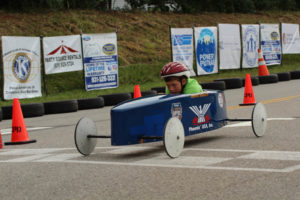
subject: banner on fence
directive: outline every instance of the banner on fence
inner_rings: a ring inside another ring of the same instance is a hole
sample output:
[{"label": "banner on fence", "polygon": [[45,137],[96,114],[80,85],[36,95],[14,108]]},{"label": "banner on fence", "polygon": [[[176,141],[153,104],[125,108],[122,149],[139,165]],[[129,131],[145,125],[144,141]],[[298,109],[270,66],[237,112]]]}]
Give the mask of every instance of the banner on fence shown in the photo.
[{"label": "banner on fence", "polygon": [[279,25],[277,24],[260,24],[261,38],[261,51],[262,49],[264,59],[267,65],[271,65],[280,64],[281,62],[281,47],[279,33]]},{"label": "banner on fence", "polygon": [[193,69],[193,29],[191,28],[171,28],[170,33],[171,31],[172,56],[172,60],[178,62],[180,62],[186,65],[190,70],[191,76],[195,76],[195,73]]},{"label": "banner on fence", "polygon": [[30,98],[42,96],[41,89],[41,80],[40,57],[40,37],[24,37],[2,36],[3,69],[4,83],[3,93],[6,100],[17,98],[23,99],[24,98]]},{"label": "banner on fence", "polygon": [[218,29],[219,27],[219,41],[220,61],[220,69],[236,69],[240,68],[241,48],[240,33],[240,29],[238,24],[219,24]]},{"label": "banner on fence", "polygon": [[282,30],[281,34],[282,42],[282,53],[285,54],[299,54],[300,52],[300,45],[299,28],[299,24],[290,24],[282,23]]},{"label": "banner on fence", "polygon": [[195,50],[197,66],[197,74],[200,75],[217,73],[218,71],[218,66],[217,45],[217,27],[195,27],[194,29],[195,41]]},{"label": "banner on fence", "polygon": [[82,35],[83,49],[84,58],[85,80],[85,85],[87,91],[92,90],[118,87],[118,65],[117,42],[117,33],[106,33],[104,34],[86,34]]},{"label": "banner on fence", "polygon": [[45,37],[43,39],[44,65],[45,63],[45,74],[53,74],[58,73],[75,71],[79,71],[83,69],[82,55],[80,35],[72,35],[70,36]]},{"label": "banner on fence", "polygon": [[259,25],[241,25],[242,29],[242,35],[243,53],[242,68],[250,68],[257,67],[258,65],[258,58],[259,38]]}]

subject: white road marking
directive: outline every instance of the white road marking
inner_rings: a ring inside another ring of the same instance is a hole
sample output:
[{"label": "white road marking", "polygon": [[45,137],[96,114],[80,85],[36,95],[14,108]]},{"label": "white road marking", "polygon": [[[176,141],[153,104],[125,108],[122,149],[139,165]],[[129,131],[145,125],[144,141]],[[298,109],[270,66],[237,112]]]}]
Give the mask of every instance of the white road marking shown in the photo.
[{"label": "white road marking", "polygon": [[[27,131],[40,130],[53,128],[51,127],[27,127],[27,129],[26,127]],[[2,135],[8,135],[12,133],[11,128],[9,129],[2,129],[1,132]]]},{"label": "white road marking", "polygon": [[61,149],[50,149],[44,148],[46,149],[20,149],[10,150],[2,152],[0,150],[0,155],[14,155],[18,156],[25,155],[34,155],[43,154],[47,154],[51,153],[56,152]]},{"label": "white road marking", "polygon": [[250,122],[246,121],[248,122],[242,122],[231,124],[225,126],[225,128],[234,127],[242,127],[251,126],[251,122],[249,121]]},{"label": "white road marking", "polygon": [[36,162],[61,162],[71,159],[82,157],[80,154],[76,153],[70,153],[68,154],[61,154],[49,156],[45,158],[34,161]]},{"label": "white road marking", "polygon": [[296,165],[294,166],[285,168],[285,170],[284,168],[285,172],[292,172],[300,169],[300,165]]},{"label": "white road marking", "polygon": [[44,158],[45,157],[50,156],[50,154],[37,154],[35,155],[28,156],[12,159],[10,159],[5,161],[1,160],[0,162],[9,162],[7,163],[14,162],[29,162],[40,159],[40,158]]},{"label": "white road marking", "polygon": [[170,168],[174,168],[193,169],[199,169],[216,170],[220,170],[239,171],[244,171],[263,172],[276,172],[280,173],[293,172],[280,169],[276,169],[258,168],[249,168],[229,167],[224,167],[204,166],[196,166],[176,165],[167,165],[169,164],[164,165],[160,164],[140,163],[133,163],[115,162],[95,161],[85,161],[71,160],[67,160],[63,162],[65,163],[69,163],[88,164],[93,164],[108,165],[127,166],[131,166],[150,167],[155,167]]},{"label": "white road marking", "polygon": [[249,159],[257,159],[274,160],[281,160],[300,161],[300,152],[256,152],[247,155],[241,156],[238,158]]},{"label": "white road marking", "polygon": [[267,118],[267,120],[274,121],[274,120],[277,121],[281,121],[290,120],[294,120],[297,118]]},{"label": "white road marking", "polygon": [[209,157],[204,157],[196,156],[198,157],[192,156],[181,156],[175,159],[171,159],[167,156],[156,156],[158,157],[154,157],[147,159],[136,161],[135,163],[145,164],[149,164],[168,165],[174,165],[193,166],[202,166],[211,165],[219,163],[230,160],[234,159],[233,158],[229,158]]},{"label": "white road marking", "polygon": [[[0,163],[14,163],[27,162],[42,163],[46,162],[49,163],[54,162],[58,163],[89,164],[110,165],[115,166],[129,166],[152,167],[174,168],[191,169],[223,170],[236,171],[266,172],[287,173],[295,171],[300,169],[300,152],[294,151],[275,151],[253,150],[222,149],[185,148],[184,151],[220,152],[235,152],[244,153],[247,155],[238,156],[236,157],[228,155],[227,157],[197,156],[185,156],[183,155],[175,159],[171,159],[164,153],[162,147],[138,146],[132,147],[97,147],[97,149],[106,149],[112,151],[105,151],[106,155],[108,153],[115,154],[118,152],[122,154],[133,153],[140,150],[161,149],[162,151],[158,156],[156,152],[147,159],[143,159],[133,162],[121,162],[116,159],[116,161],[106,161],[85,159],[81,154],[77,153],[75,148],[57,148],[35,149],[5,149],[0,150],[0,156],[6,156],[1,158]],[[264,160],[277,160],[281,162],[288,161],[292,161],[299,162],[298,164],[281,169],[271,168],[260,168],[216,166],[213,165],[228,161],[233,161],[232,165],[236,159],[251,159]],[[19,158],[7,159],[7,156],[23,156]],[[101,159],[101,153],[97,153],[100,155],[94,158]],[[65,151],[73,151],[67,154]]]},{"label": "white road marking", "polygon": [[105,153],[116,154],[120,155],[124,154],[137,153],[137,151],[141,150],[145,151],[146,150],[150,150],[148,149],[152,150],[156,148],[154,148],[149,146],[150,147],[142,147],[144,148],[139,147],[123,148],[119,148],[111,150]]},{"label": "white road marking", "polygon": [[262,150],[252,150],[254,149],[250,150],[236,149],[218,149],[202,148],[186,148],[184,150],[202,151],[221,152],[234,152],[251,153],[256,153],[254,152],[261,153],[282,153],[282,152],[290,154],[299,153],[300,153],[300,152],[296,151],[278,151]]},{"label": "white road marking", "polygon": [[[247,122],[242,122],[226,125],[225,127],[229,128],[230,127],[244,127],[253,125],[251,123],[251,121],[245,121]],[[268,121],[283,121],[294,120],[297,118],[267,118]]]}]

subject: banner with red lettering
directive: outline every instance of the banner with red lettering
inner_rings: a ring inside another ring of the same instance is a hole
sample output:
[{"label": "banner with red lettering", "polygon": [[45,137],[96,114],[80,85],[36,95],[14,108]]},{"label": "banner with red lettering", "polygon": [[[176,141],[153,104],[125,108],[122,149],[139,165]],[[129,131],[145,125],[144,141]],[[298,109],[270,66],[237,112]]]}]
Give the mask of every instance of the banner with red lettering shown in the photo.
[{"label": "banner with red lettering", "polygon": [[45,74],[52,74],[66,72],[83,70],[82,52],[80,35],[72,35],[70,36],[66,36],[44,37],[43,40],[43,48],[44,56],[45,70]]}]

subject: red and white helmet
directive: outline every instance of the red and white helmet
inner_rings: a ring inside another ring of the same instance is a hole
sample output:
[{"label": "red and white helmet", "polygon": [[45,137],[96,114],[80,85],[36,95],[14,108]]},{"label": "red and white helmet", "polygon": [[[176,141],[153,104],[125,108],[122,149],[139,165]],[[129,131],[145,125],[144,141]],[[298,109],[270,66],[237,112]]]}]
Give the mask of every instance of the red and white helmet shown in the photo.
[{"label": "red and white helmet", "polygon": [[174,76],[178,77],[185,76],[188,78],[190,77],[190,72],[188,68],[183,64],[178,62],[169,62],[163,67],[160,74],[162,78],[164,78]]}]

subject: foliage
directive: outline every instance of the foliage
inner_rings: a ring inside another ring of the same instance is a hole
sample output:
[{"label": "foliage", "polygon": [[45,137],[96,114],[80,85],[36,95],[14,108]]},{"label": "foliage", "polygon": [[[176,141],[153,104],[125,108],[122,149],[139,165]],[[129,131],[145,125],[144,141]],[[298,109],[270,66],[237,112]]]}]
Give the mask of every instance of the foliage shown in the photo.
[{"label": "foliage", "polygon": [[38,9],[75,9],[82,8],[80,9],[89,8],[98,8],[105,7],[110,0],[1,0],[0,3],[0,7],[5,9],[17,11],[32,11]]},{"label": "foliage", "polygon": [[173,10],[178,11],[185,13],[213,12],[217,12],[232,13],[236,12],[241,13],[249,13],[258,11],[277,10],[300,10],[300,0],[200,0],[202,1],[196,0],[175,0],[171,1],[161,0],[128,0],[127,2],[133,5],[139,2],[144,2],[148,4],[156,6],[160,11],[169,11],[169,7],[165,6],[168,4],[173,6]]},{"label": "foliage", "polygon": [[130,5],[133,10],[139,9],[140,8],[144,6],[147,2],[147,0],[126,0],[126,2]]},{"label": "foliage", "polygon": [[[125,0],[133,10],[146,8],[146,6],[154,8],[149,10],[165,12],[172,10],[173,11],[179,11],[185,13],[214,12],[235,13],[233,12],[244,13],[249,13],[258,11],[279,10],[300,10],[300,0],[200,0],[131,0]],[[2,9],[6,9],[18,11],[31,11],[37,9],[87,9],[110,10],[112,2],[119,0],[0,0],[0,6]]]}]

